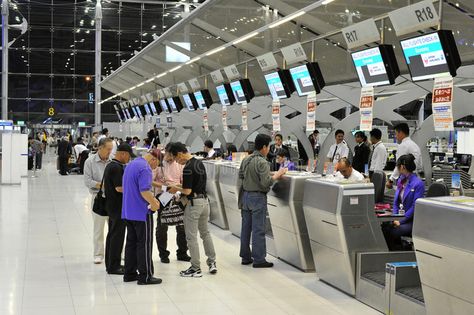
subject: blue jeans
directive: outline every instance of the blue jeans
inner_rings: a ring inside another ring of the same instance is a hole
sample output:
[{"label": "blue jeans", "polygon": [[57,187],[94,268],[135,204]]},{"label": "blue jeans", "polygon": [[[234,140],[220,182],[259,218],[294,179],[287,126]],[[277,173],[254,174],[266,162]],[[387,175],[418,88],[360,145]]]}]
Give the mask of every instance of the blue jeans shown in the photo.
[{"label": "blue jeans", "polygon": [[[267,197],[265,193],[255,192],[248,192],[244,191],[242,203],[242,218],[241,239],[240,256],[243,262],[250,262],[253,256],[254,264],[265,263],[266,251],[265,227],[267,208]],[[252,251],[250,248],[250,240],[252,237]]]}]

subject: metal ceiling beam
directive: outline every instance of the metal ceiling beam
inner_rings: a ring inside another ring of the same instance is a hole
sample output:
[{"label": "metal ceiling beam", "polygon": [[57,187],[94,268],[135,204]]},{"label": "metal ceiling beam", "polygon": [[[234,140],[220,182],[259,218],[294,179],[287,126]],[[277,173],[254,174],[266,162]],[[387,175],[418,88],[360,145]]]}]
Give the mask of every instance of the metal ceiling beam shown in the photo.
[{"label": "metal ceiling beam", "polygon": [[157,73],[153,74],[148,72],[144,70],[133,65],[131,65],[130,64],[129,69],[137,73],[147,79],[155,76],[156,74]]},{"label": "metal ceiling beam", "polygon": [[112,2],[132,3],[143,4],[148,4],[171,5],[169,6],[173,5],[180,4],[180,5],[187,4],[198,6],[201,4],[199,3],[190,3],[175,1],[164,1],[146,0],[108,0]]},{"label": "metal ceiling beam", "polygon": [[[229,33],[223,31],[217,27],[197,18],[190,22],[197,27],[210,34],[216,37],[220,37],[223,41],[227,42],[231,42],[239,38]],[[237,43],[238,47],[253,56],[258,56],[267,53],[262,47],[252,44],[247,41],[245,41],[238,44]]]},{"label": "metal ceiling beam", "polygon": [[[170,47],[176,50],[181,53],[186,55],[192,59],[193,58],[197,56],[199,56],[199,54],[195,53],[171,42],[166,40],[164,43],[165,45]],[[213,71],[222,67],[222,65],[214,61],[207,57],[203,58],[202,58],[197,62],[202,64],[206,69]]]}]

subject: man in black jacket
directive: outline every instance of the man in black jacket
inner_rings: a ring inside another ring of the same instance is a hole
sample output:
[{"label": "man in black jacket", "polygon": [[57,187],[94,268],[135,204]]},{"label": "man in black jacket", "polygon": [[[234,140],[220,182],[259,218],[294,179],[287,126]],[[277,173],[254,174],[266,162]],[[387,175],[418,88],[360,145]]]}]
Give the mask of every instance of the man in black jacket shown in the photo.
[{"label": "man in black jacket", "polygon": [[59,173],[62,175],[68,175],[68,160],[72,153],[72,147],[67,136],[66,136],[61,139],[61,140],[58,145],[58,149],[59,169]]},{"label": "man in black jacket", "polygon": [[361,173],[365,173],[365,166],[369,164],[370,148],[367,142],[367,137],[364,132],[358,131],[355,135],[355,140],[357,144],[354,148],[354,155],[352,165],[354,169]]}]

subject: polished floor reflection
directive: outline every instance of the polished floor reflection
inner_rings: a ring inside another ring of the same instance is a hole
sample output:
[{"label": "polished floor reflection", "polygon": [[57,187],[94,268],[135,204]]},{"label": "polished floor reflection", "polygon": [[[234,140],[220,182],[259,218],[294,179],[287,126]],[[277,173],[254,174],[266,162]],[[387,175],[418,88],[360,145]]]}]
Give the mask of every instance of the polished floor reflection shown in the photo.
[{"label": "polished floor reflection", "polygon": [[[133,283],[123,283],[120,276],[110,276],[105,273],[104,265],[93,265],[92,260],[92,220],[89,208],[90,198],[80,175],[60,176],[55,171],[54,157],[50,156],[44,160],[44,168],[36,178],[23,179],[21,186],[0,186],[0,286],[0,314],[45,314],[49,315],[56,314],[114,314],[270,314],[322,314],[326,315],[349,314],[380,314],[370,308],[317,280],[315,274],[301,272],[278,260],[270,258],[275,264],[275,268],[267,270],[257,270],[247,266],[241,266],[238,255],[239,241],[227,231],[211,226],[216,248],[219,272],[214,277],[206,273],[200,279],[180,278],[178,272],[188,267],[188,263],[176,262],[174,255],[169,265],[160,264],[155,246],[154,253],[156,275],[163,278],[163,284],[155,286],[138,286]],[[170,239],[174,240],[174,233],[171,228]],[[172,240],[172,252],[177,247]]]}]

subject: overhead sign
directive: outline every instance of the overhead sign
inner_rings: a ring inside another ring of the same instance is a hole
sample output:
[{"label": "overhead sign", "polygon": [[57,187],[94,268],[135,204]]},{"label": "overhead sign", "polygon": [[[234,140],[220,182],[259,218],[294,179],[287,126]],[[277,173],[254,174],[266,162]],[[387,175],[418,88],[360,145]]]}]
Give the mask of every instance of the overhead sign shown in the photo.
[{"label": "overhead sign", "polygon": [[78,122],[78,127],[85,127],[86,125],[86,123],[84,122]]},{"label": "overhead sign", "polygon": [[164,94],[163,90],[158,90],[157,93],[159,98],[161,99],[165,98],[165,94]]},{"label": "overhead sign", "polygon": [[354,24],[342,29],[342,33],[343,37],[346,42],[348,49],[352,49],[369,43],[376,42],[380,40],[380,34],[373,17],[362,22]]},{"label": "overhead sign", "polygon": [[186,94],[188,93],[188,89],[185,83],[184,82],[182,83],[177,84],[177,88],[179,93],[182,94]]},{"label": "overhead sign", "polygon": [[399,36],[425,29],[439,24],[439,17],[431,0],[426,0],[393,11],[388,14],[397,36]]},{"label": "overhead sign", "polygon": [[232,80],[240,78],[240,74],[238,70],[234,64],[224,68],[224,71],[226,75],[229,80]]},{"label": "overhead sign", "polygon": [[305,52],[300,42],[296,43],[286,47],[282,48],[281,51],[287,64],[288,65],[307,60],[307,57]]},{"label": "overhead sign", "polygon": [[89,104],[93,104],[94,102],[94,93],[88,93],[88,102]]},{"label": "overhead sign", "polygon": [[206,107],[203,112],[203,123],[204,131],[207,132],[209,131],[208,116],[208,110]]},{"label": "overhead sign", "polygon": [[167,115],[166,120],[167,118],[167,128],[172,128],[172,126],[173,120],[171,115]]},{"label": "overhead sign", "polygon": [[170,89],[171,88],[166,87],[168,88],[164,88],[163,91],[165,95],[167,98],[172,97],[172,93]]},{"label": "overhead sign", "polygon": [[147,101],[147,102],[151,102],[153,101],[153,97],[151,93],[149,93],[145,95],[145,97]]},{"label": "overhead sign", "polygon": [[223,105],[225,106],[222,106],[222,118],[223,130],[226,131],[228,130],[227,119],[227,106]]},{"label": "overhead sign", "polygon": [[188,81],[188,82],[190,85],[192,90],[195,91],[199,90],[200,89],[200,85],[198,80],[199,79],[195,78]]},{"label": "overhead sign", "polygon": [[156,118],[156,125],[155,123],[156,127],[156,128],[160,128],[161,126],[161,121],[159,116],[157,117]]},{"label": "overhead sign", "polygon": [[216,70],[216,71],[211,72],[211,78],[215,84],[218,84],[224,81],[224,78],[220,70]]},{"label": "overhead sign", "polygon": [[277,99],[273,101],[272,106],[272,117],[273,131],[281,131],[280,118],[280,101],[281,100]]},{"label": "overhead sign", "polygon": [[371,85],[370,87],[363,87],[361,91],[360,101],[359,105],[360,119],[360,131],[372,131],[373,114],[374,94],[374,89]]},{"label": "overhead sign", "polygon": [[317,107],[316,93],[314,90],[307,95],[307,112],[306,127],[306,131],[314,131],[315,129],[316,105]]},{"label": "overhead sign", "polygon": [[248,113],[247,104],[245,101],[241,106],[242,124],[242,130],[247,131],[248,129]]},{"label": "overhead sign", "polygon": [[432,96],[432,104],[434,127],[435,131],[453,131],[454,127],[452,110],[453,94],[453,77],[442,77],[440,78],[435,78]]},{"label": "overhead sign", "polygon": [[23,121],[19,121],[21,120],[17,121],[17,126],[24,126],[25,124],[25,122]]},{"label": "overhead sign", "polygon": [[271,52],[269,52],[256,58],[260,67],[261,67],[262,71],[266,71],[278,68],[278,65],[273,53]]}]

